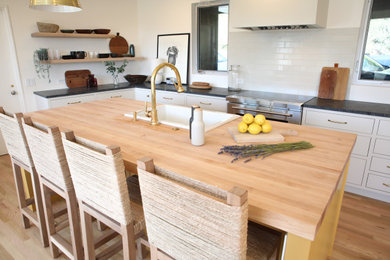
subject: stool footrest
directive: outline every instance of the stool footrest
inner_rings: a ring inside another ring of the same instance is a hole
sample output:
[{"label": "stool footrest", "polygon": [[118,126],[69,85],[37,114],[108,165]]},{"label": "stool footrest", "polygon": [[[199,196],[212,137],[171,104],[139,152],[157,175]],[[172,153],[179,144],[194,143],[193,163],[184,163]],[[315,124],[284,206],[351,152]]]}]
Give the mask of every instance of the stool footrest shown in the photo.
[{"label": "stool footrest", "polygon": [[72,245],[62,237],[58,234],[52,234],[54,235],[50,236],[50,240],[56,247],[68,257],[71,259],[73,259],[74,258],[72,249]]}]

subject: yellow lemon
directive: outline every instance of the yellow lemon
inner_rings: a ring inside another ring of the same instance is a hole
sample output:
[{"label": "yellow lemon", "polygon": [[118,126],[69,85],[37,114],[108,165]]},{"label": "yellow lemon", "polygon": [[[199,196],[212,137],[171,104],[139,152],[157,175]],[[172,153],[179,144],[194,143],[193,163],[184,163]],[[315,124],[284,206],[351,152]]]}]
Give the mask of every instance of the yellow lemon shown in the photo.
[{"label": "yellow lemon", "polygon": [[250,125],[252,122],[253,124],[254,119],[253,115],[248,113],[246,114],[242,117],[242,121],[247,124]]},{"label": "yellow lemon", "polygon": [[254,122],[260,125],[264,124],[264,123],[266,120],[265,116],[261,114],[259,114],[255,116]]},{"label": "yellow lemon", "polygon": [[242,133],[246,133],[248,129],[248,125],[244,122],[240,122],[242,123],[239,123],[238,127],[238,131]]},{"label": "yellow lemon", "polygon": [[272,131],[272,127],[270,123],[268,121],[266,124],[265,122],[262,126],[262,129],[263,133],[268,133]]},{"label": "yellow lemon", "polygon": [[262,129],[263,128],[259,125],[255,123],[253,123],[249,125],[248,129],[249,133],[255,135],[260,133]]}]

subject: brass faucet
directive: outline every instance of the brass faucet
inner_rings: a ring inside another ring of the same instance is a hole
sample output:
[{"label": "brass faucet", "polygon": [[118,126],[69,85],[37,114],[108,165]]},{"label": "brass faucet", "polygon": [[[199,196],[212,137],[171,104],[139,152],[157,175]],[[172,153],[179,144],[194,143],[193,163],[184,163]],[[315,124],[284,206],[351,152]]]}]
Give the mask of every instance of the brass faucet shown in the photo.
[{"label": "brass faucet", "polygon": [[176,74],[177,84],[174,81],[173,83],[178,93],[180,93],[184,92],[183,86],[182,86],[180,74],[175,66],[169,63],[160,63],[154,70],[151,77],[151,104],[152,108],[151,115],[151,124],[153,125],[157,125],[158,123],[158,119],[156,105],[156,90],[155,79],[157,74],[160,69],[166,66],[171,68],[175,73]]}]

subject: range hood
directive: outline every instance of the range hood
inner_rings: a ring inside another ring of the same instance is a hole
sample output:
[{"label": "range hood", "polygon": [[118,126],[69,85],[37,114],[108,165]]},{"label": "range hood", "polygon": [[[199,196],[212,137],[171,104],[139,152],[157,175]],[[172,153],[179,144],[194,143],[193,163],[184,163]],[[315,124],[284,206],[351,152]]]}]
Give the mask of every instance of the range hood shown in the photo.
[{"label": "range hood", "polygon": [[256,30],[288,30],[297,29],[320,28],[325,28],[326,26],[329,0],[230,0],[230,23],[233,28]]}]

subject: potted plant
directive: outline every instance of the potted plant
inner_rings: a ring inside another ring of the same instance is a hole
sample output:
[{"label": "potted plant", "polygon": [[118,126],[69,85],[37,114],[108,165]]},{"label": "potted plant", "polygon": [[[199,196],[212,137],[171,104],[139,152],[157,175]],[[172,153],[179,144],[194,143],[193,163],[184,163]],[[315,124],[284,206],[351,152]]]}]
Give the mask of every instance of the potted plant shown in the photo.
[{"label": "potted plant", "polygon": [[118,78],[119,74],[123,73],[124,72],[128,62],[127,60],[124,60],[122,65],[117,67],[116,68],[116,63],[113,61],[106,61],[105,64],[107,73],[109,73],[112,75],[113,79],[113,81],[114,85],[118,85],[119,82]]},{"label": "potted plant", "polygon": [[48,78],[48,82],[51,83],[50,74],[50,69],[51,65],[48,63],[42,63],[42,61],[47,61],[48,59],[48,49],[44,48],[40,48],[42,49],[35,50],[34,53],[33,58],[34,62],[35,70],[37,74],[38,78],[42,79],[40,78],[46,79],[46,77]]}]

